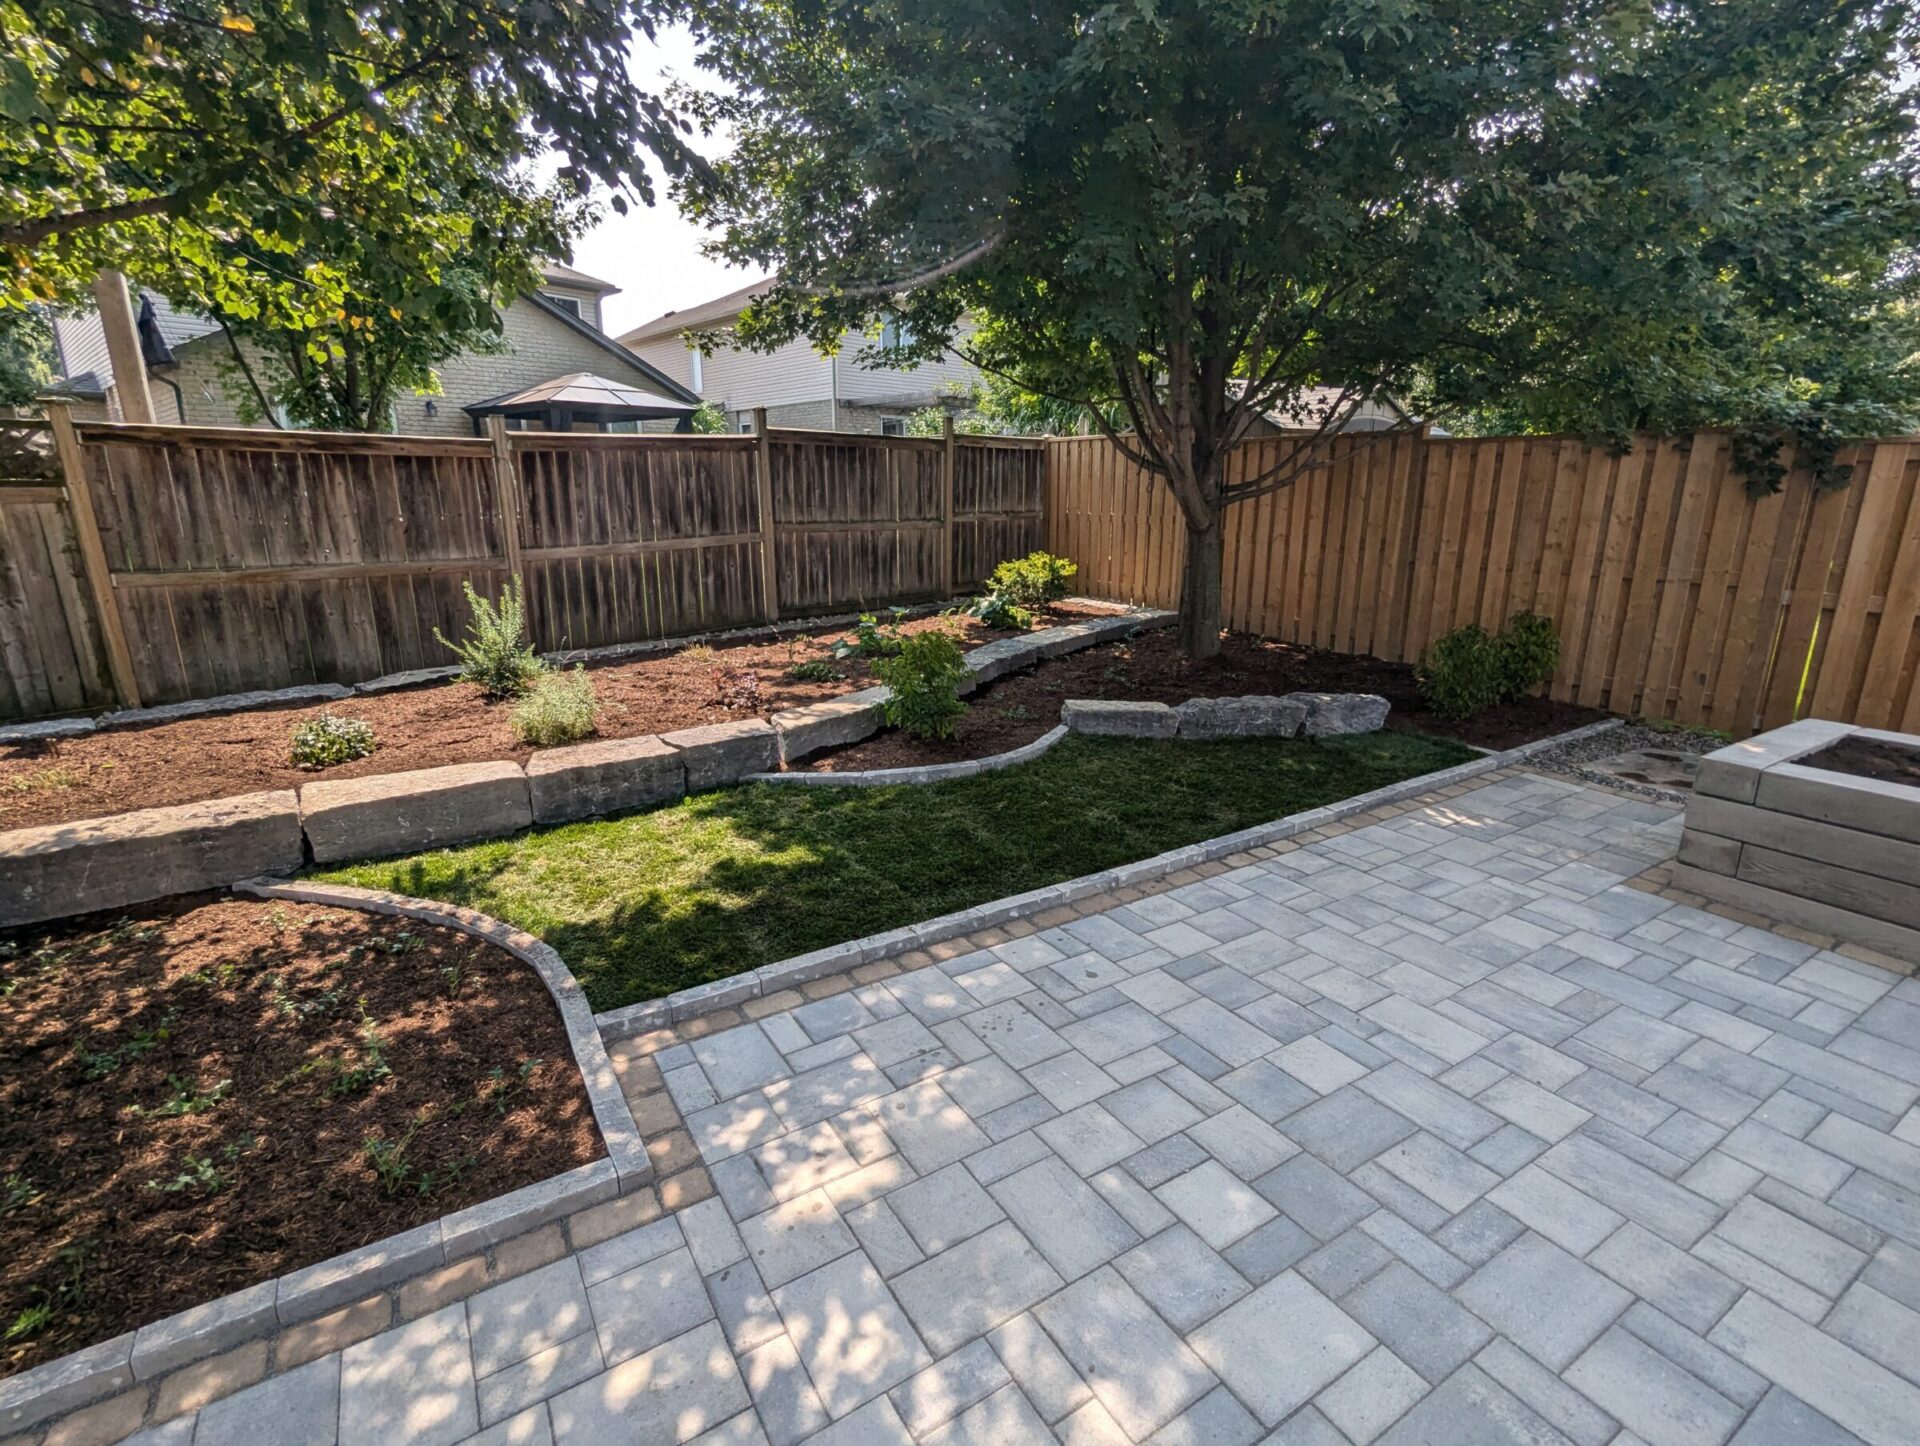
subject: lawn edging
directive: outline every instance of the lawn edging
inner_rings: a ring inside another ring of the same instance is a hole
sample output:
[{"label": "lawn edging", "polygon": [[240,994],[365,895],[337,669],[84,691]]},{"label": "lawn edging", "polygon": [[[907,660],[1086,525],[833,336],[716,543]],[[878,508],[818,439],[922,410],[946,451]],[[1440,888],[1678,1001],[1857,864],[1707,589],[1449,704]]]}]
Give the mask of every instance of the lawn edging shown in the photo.
[{"label": "lawn edging", "polygon": [[1545,750],[1621,726],[1621,719],[1608,719],[1438,771],[1420,775],[1333,803],[1113,868],[800,955],[730,977],[595,1015],[603,1039],[614,1042],[852,969],[858,965],[1000,925],[1118,888],[1133,886],[1256,847],[1276,843],[1339,820],[1519,763]]},{"label": "lawn edging", "polygon": [[[809,708],[688,729],[539,750],[526,765],[507,758],[337,780],[318,778],[294,790],[236,796],[0,832],[0,929],[42,923],[201,889],[225,887],[268,870],[295,871],[304,857],[324,863],[500,838],[533,825],[567,822],[733,783],[819,749],[863,737],[881,726],[880,701],[871,689]],[[1174,621],[1169,611],[1137,610],[1043,629],[990,642],[967,653],[968,691],[1012,671]]]},{"label": "lawn edging", "polygon": [[235,883],[235,892],[257,898],[314,904],[413,919],[483,939],[520,959],[536,972],[555,1002],[607,1153],[605,1158],[192,1307],[0,1381],[0,1432],[19,1430],[288,1327],[298,1326],[418,1276],[453,1265],[540,1227],[639,1189],[652,1182],[655,1173],[582,989],[557,952],[538,939],[475,910],[356,887],[254,879]]},{"label": "lawn edging", "polygon": [[1057,725],[1038,739],[1005,753],[950,763],[875,770],[835,772],[771,772],[748,775],[744,782],[820,787],[873,787],[909,784],[925,784],[969,777],[1018,765],[1039,757],[1067,736],[1070,730],[1064,725]]}]

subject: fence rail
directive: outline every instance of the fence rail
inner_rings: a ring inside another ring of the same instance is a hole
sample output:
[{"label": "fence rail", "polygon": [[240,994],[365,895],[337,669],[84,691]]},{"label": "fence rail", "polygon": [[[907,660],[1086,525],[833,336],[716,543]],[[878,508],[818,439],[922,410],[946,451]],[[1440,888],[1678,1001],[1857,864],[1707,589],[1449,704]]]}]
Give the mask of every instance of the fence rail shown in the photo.
[{"label": "fence rail", "polygon": [[[1842,452],[1851,483],[1823,491],[1797,466],[1776,495],[1750,499],[1732,467],[1728,436],[1709,432],[1685,438],[1640,438],[1624,453],[1564,437],[1438,439],[1414,433],[1343,436],[1317,446],[1313,468],[1291,485],[1228,511],[1223,602],[1228,625],[1283,640],[1413,662],[1440,633],[1470,622],[1494,628],[1513,612],[1531,608],[1554,619],[1564,646],[1552,696],[1621,712],[1746,734],[1811,715],[1915,732],[1920,718],[1920,438],[1863,442]],[[1099,437],[1049,441],[1047,516],[1051,549],[1077,558],[1085,591],[1169,607],[1178,602],[1185,531],[1173,499]],[[1232,458],[1232,476],[1255,477],[1296,443],[1280,438],[1249,442]]]},{"label": "fence rail", "polygon": [[1000,556],[1041,546],[1044,451],[1040,443],[845,437],[792,431],[717,437],[527,433],[460,439],[77,423],[58,407],[31,447],[6,450],[44,463],[45,476],[0,475],[0,718],[11,719],[320,682],[350,682],[450,661],[434,632],[460,633],[467,615],[462,583],[493,593],[514,573],[526,582],[530,631],[541,649],[591,648],[848,607],[921,600],[972,584]]}]

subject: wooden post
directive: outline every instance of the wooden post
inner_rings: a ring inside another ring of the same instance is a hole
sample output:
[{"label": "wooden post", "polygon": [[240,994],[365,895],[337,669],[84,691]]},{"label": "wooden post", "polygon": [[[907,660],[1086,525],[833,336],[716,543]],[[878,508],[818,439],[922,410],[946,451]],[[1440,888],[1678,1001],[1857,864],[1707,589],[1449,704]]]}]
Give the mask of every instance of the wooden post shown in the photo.
[{"label": "wooden post", "polygon": [[487,417],[487,431],[492,450],[492,464],[497,507],[502,535],[502,546],[510,579],[515,579],[524,590],[525,581],[522,571],[522,547],[518,481],[515,460],[504,418],[498,414]]},{"label": "wooden post", "polygon": [[943,452],[942,457],[942,502],[943,549],[941,559],[940,590],[942,599],[949,599],[954,595],[955,549],[955,519],[954,514],[956,455],[956,438],[953,415],[943,412],[942,425]]},{"label": "wooden post", "polygon": [[779,600],[776,569],[774,498],[769,430],[766,407],[756,407],[753,411],[753,422],[756,439],[755,464],[761,559],[763,615],[770,624],[779,618]]},{"label": "wooden post", "polygon": [[97,273],[93,288],[101,316],[122,420],[131,423],[151,424],[155,420],[148,375],[138,336],[127,280],[120,271],[108,269]]},{"label": "wooden post", "polygon": [[63,475],[68,511],[80,550],[88,586],[107,648],[109,667],[117,694],[124,707],[138,708],[142,702],[121,616],[117,608],[111,573],[86,477],[84,459],[68,405],[60,402],[47,402],[46,409]]}]

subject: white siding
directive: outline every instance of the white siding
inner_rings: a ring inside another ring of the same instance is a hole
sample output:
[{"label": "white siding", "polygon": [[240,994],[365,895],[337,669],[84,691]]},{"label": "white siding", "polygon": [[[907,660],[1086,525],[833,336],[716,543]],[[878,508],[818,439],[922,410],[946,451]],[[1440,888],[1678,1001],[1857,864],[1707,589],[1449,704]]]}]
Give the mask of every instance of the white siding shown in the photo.
[{"label": "white siding", "polygon": [[682,385],[701,392],[702,397],[708,394],[702,389],[693,387],[691,360],[692,353],[680,337],[676,335],[644,341],[630,348],[644,360]]},{"label": "white siding", "polygon": [[829,362],[802,339],[766,353],[723,348],[703,358],[703,396],[733,410],[826,400],[832,396],[832,369]]},{"label": "white siding", "polygon": [[[900,399],[914,407],[927,405],[929,398],[957,385],[963,387],[981,383],[982,373],[949,351],[936,361],[925,362],[910,370],[890,367],[863,367],[854,359],[873,339],[849,332],[836,359],[838,394],[842,399],[869,402]],[[973,328],[963,325],[959,338],[963,341]]]},{"label": "white siding", "polygon": [[539,288],[540,294],[553,299],[576,301],[579,305],[580,319],[597,330],[601,328],[601,294],[593,290],[548,283]]}]

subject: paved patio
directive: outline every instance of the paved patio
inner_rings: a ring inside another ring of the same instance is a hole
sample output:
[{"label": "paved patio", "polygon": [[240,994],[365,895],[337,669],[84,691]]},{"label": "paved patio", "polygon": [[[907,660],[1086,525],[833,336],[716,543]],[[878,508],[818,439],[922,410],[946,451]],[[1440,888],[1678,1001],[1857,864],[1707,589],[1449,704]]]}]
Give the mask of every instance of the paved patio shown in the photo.
[{"label": "paved patio", "polygon": [[1624,884],[1673,852],[1679,820],[1671,810],[1545,777],[1522,775],[1134,903],[668,1048],[656,1057],[718,1194],[218,1402],[149,1435],[165,1442],[560,1442],[1062,1442],[1721,1443],[1915,1442],[1920,1418],[1920,983]]}]

